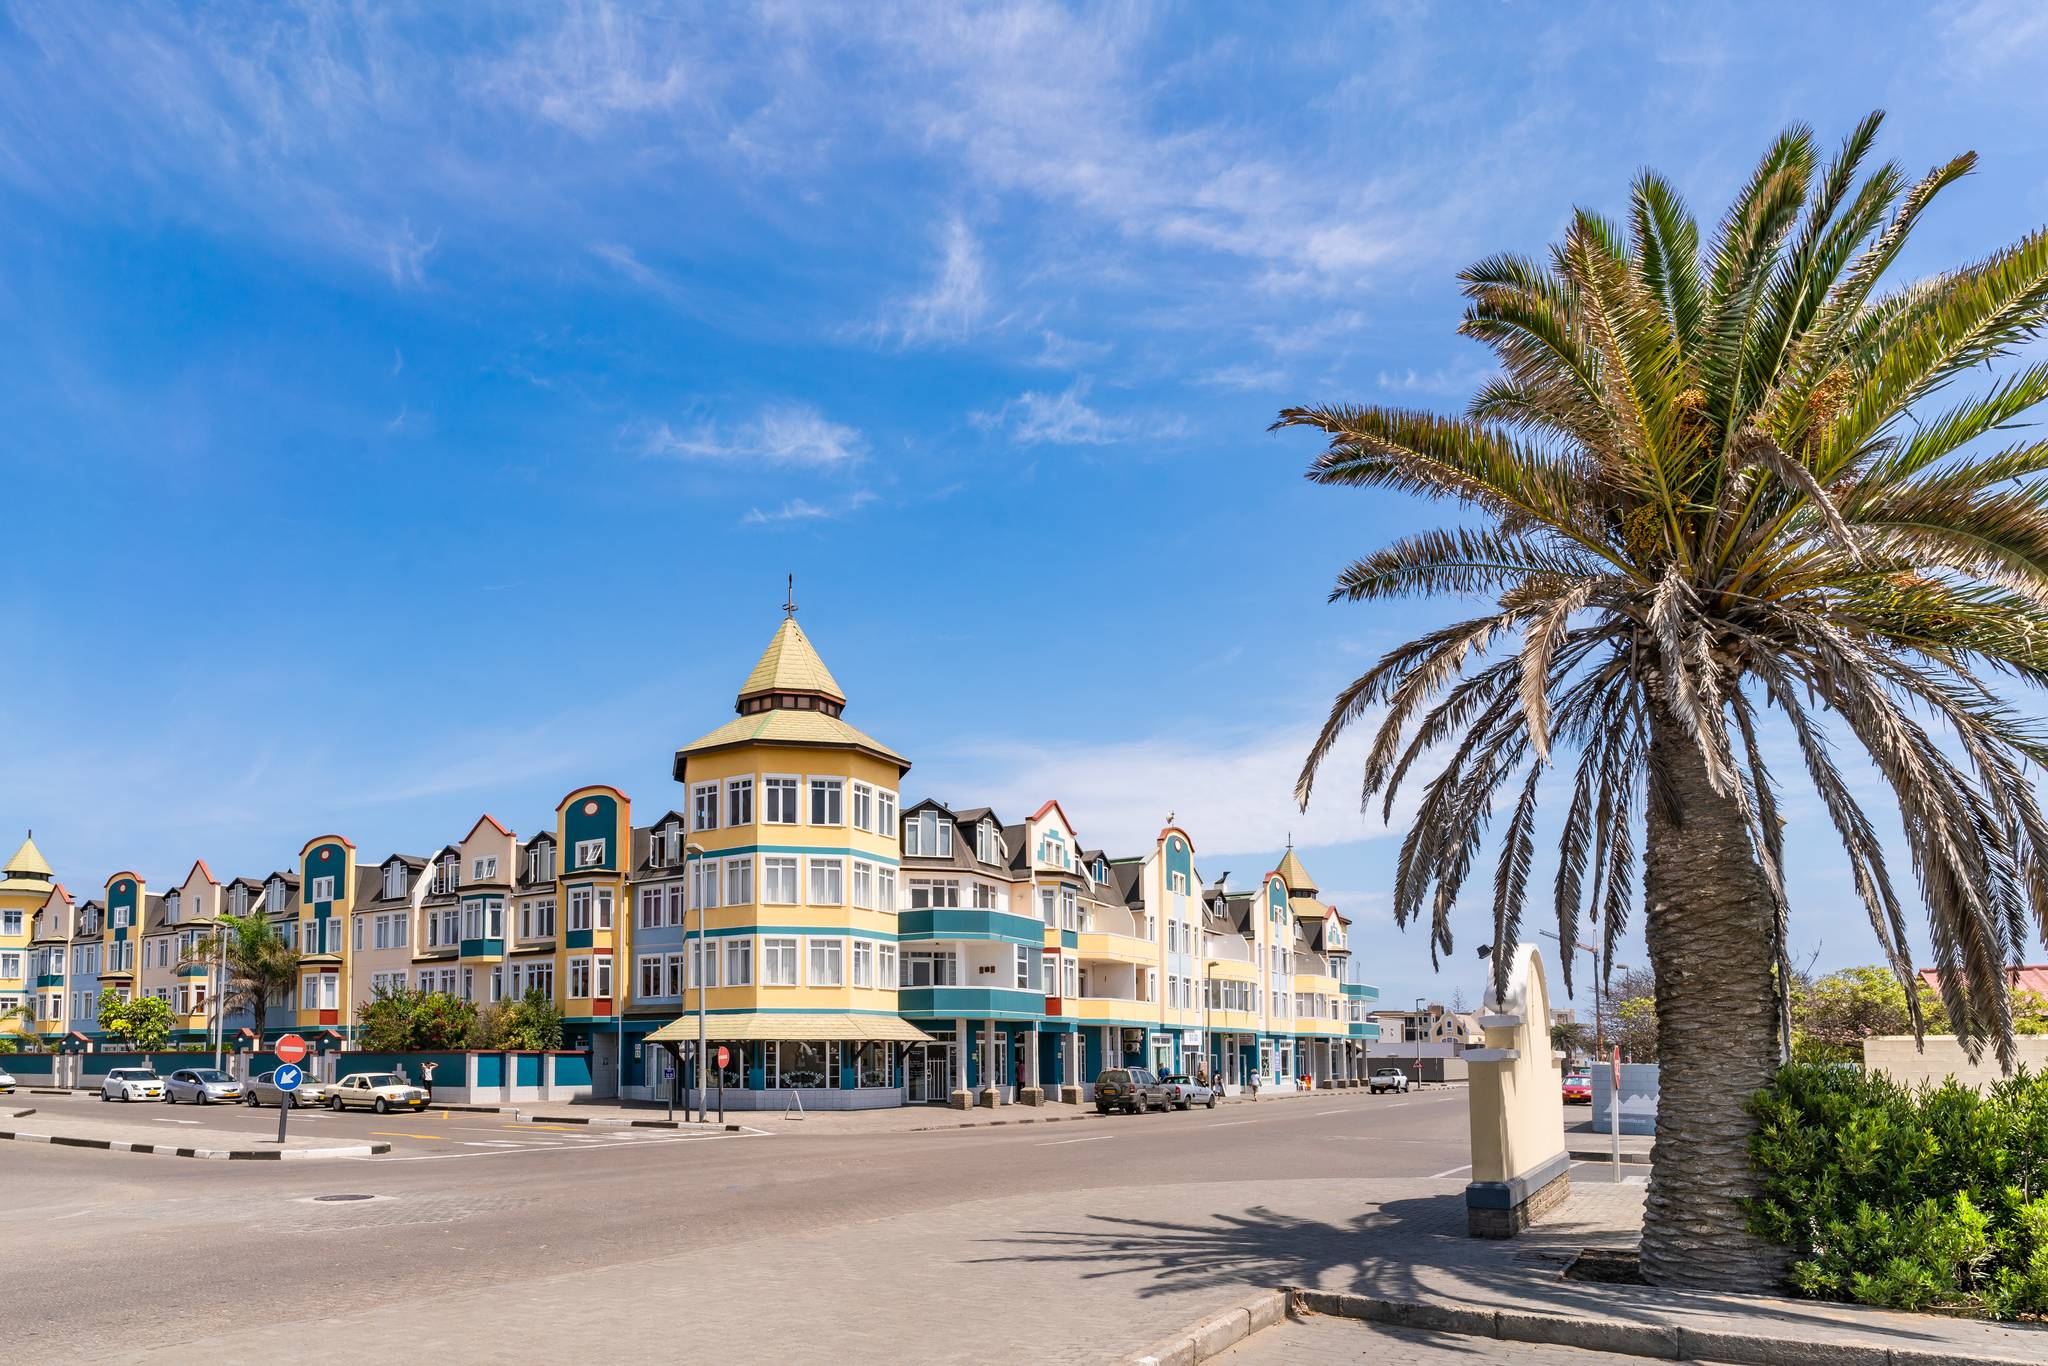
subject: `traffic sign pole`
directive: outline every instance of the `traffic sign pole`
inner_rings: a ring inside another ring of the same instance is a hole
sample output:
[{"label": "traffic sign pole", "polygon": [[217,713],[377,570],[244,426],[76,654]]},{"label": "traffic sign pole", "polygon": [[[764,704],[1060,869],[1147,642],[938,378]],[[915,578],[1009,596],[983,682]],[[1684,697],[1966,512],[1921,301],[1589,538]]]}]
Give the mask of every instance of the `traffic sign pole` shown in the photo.
[{"label": "traffic sign pole", "polygon": [[281,1146],[286,1142],[287,1120],[289,1112],[292,1107],[292,1093],[288,1091],[281,1091],[279,1102],[279,1125],[277,1141]]},{"label": "traffic sign pole", "polygon": [[281,1064],[272,1074],[273,1083],[279,1092],[279,1125],[277,1142],[281,1145],[286,1141],[288,1116],[293,1100],[293,1094],[302,1082],[303,1074],[299,1065],[307,1055],[308,1048],[303,1038],[295,1033],[288,1033],[279,1038],[274,1050]]},{"label": "traffic sign pole", "polygon": [[1612,1130],[1613,1181],[1618,1184],[1621,1179],[1620,1109],[1621,1095],[1621,1073],[1620,1050],[1617,1044],[1613,1049],[1611,1067],[1611,1083],[1610,1125]]}]

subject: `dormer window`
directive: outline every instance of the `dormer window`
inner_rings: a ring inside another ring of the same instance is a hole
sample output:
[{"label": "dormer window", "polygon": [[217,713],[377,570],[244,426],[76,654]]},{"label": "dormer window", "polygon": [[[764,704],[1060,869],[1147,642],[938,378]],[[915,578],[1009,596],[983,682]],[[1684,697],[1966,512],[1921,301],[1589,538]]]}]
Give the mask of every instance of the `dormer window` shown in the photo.
[{"label": "dormer window", "polygon": [[449,894],[454,892],[460,887],[460,861],[452,854],[438,862],[434,890],[436,894]]},{"label": "dormer window", "polygon": [[994,823],[984,818],[976,824],[976,856],[979,861],[992,864],[1000,861],[999,841]]},{"label": "dormer window", "polygon": [[1047,834],[1041,838],[1039,853],[1039,861],[1064,868],[1068,866],[1066,848],[1062,839],[1057,834]]},{"label": "dormer window", "polygon": [[180,894],[174,891],[164,897],[165,923],[174,925],[180,922]]},{"label": "dormer window", "polygon": [[249,898],[248,889],[244,886],[237,885],[229,891],[229,903],[230,913],[239,916],[248,914]]},{"label": "dormer window", "polygon": [[268,889],[269,910],[274,913],[283,911],[287,901],[287,888],[284,880],[280,878],[272,881]]},{"label": "dormer window", "polygon": [[493,880],[497,877],[498,861],[497,856],[480,856],[472,859],[472,882],[484,882]]},{"label": "dormer window", "polygon": [[543,840],[530,847],[527,851],[527,872],[528,880],[535,883],[552,881],[554,876],[553,845],[549,842]]},{"label": "dormer window", "polygon": [[903,851],[906,856],[951,857],[953,850],[953,825],[950,819],[933,810],[927,810],[905,820],[903,834]]},{"label": "dormer window", "polygon": [[[1105,860],[1098,859],[1094,866],[1094,880],[1099,884],[1108,883],[1108,868]],[[1185,890],[1183,878],[1183,885],[1178,890]]]},{"label": "dormer window", "polygon": [[383,869],[383,883],[382,896],[386,899],[400,899],[406,895],[406,865],[400,860],[393,860]]}]

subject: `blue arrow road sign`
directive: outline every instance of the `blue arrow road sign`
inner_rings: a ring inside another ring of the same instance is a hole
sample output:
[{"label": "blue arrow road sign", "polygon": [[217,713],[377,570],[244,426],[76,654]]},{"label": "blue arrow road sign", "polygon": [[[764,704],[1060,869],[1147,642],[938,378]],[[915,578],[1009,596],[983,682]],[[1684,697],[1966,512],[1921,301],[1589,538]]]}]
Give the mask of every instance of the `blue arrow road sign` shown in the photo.
[{"label": "blue arrow road sign", "polygon": [[282,1064],[276,1069],[273,1079],[274,1086],[281,1092],[292,1092],[299,1088],[304,1077],[300,1067],[290,1064]]}]

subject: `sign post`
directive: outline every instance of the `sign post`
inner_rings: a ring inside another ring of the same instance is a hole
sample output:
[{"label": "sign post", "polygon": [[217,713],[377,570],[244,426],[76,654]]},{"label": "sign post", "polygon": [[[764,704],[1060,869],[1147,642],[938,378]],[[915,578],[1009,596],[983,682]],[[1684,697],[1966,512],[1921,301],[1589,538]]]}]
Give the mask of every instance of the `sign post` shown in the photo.
[{"label": "sign post", "polygon": [[1617,1185],[1621,1179],[1621,1127],[1621,1071],[1620,1050],[1617,1043],[1612,1049],[1611,1077],[1610,1125],[1612,1132],[1613,1180]]},{"label": "sign post", "polygon": [[723,1076],[730,1059],[729,1049],[722,1045],[717,1049],[716,1056],[718,1075],[718,1106],[719,1122],[721,1126],[725,1121],[725,1112],[723,1096],[724,1086]]},{"label": "sign post", "polygon": [[303,1082],[303,1072],[299,1065],[306,1056],[308,1049],[302,1037],[295,1034],[286,1034],[279,1039],[274,1050],[281,1063],[273,1074],[273,1082],[279,1093],[279,1125],[277,1142],[281,1145],[286,1141],[288,1116],[293,1100],[293,1094]]}]

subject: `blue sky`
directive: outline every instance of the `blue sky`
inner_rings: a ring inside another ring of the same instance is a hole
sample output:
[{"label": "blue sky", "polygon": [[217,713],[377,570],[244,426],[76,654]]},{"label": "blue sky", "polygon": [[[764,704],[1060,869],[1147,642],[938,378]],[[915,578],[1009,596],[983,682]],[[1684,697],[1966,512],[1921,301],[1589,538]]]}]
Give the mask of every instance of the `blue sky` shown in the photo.
[{"label": "blue sky", "polygon": [[[1210,875],[1253,880],[1292,832],[1329,896],[1356,919],[1363,971],[1389,1001],[1476,991],[1481,888],[1444,976],[1384,909],[1395,839],[1358,815],[1342,768],[1301,815],[1287,791],[1327,697],[1389,644],[1461,606],[1326,607],[1327,584],[1342,562],[1444,511],[1306,486],[1307,438],[1264,431],[1283,404],[1342,400],[1456,409],[1489,367],[1456,336],[1455,269],[1491,250],[1541,248],[1576,203],[1614,211],[1641,164],[1673,175],[1709,221],[1778,128],[1805,119],[1830,143],[1871,107],[1891,111],[1883,151],[1914,169],[1975,147],[1983,165],[1919,231],[1912,270],[1964,260],[2048,220],[2048,20],[2036,6],[1285,6],[1257,17],[1218,7],[658,6],[193,6],[153,11],[0,3],[0,606],[9,662],[0,671],[0,833],[29,826],[75,891],[131,865],[161,885],[202,855],[223,875],[286,866],[305,837],[335,828],[375,857],[459,838],[483,809],[528,833],[576,783],[615,782],[648,814],[674,804],[670,752],[723,719],[795,572],[805,625],[852,696],[849,718],[915,758],[907,792],[1019,814],[1056,795],[1090,842],[1134,852],[1176,811]],[[1795,796],[1795,933],[1823,969],[1876,957],[1825,828]]]}]

